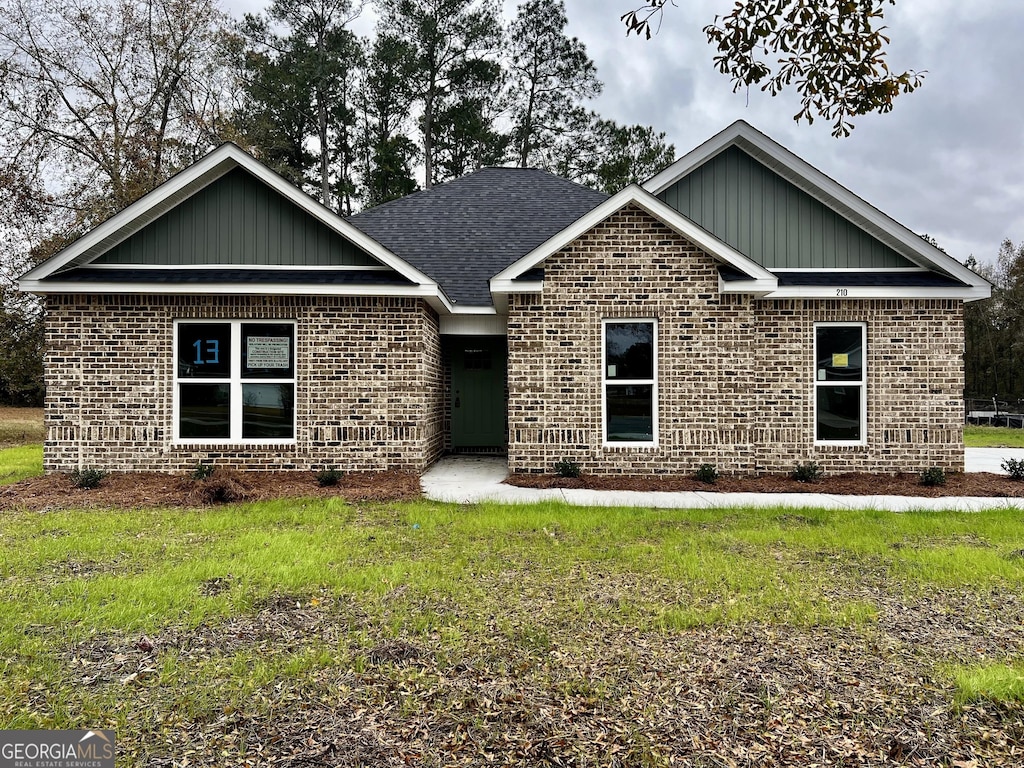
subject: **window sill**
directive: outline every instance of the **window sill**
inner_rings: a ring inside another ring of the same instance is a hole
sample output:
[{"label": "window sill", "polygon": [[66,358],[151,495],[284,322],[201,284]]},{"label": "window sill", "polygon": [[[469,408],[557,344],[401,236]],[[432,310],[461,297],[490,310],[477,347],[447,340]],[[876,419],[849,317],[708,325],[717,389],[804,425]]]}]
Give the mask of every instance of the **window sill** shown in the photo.
[{"label": "window sill", "polygon": [[216,439],[197,440],[185,439],[172,440],[171,446],[177,448],[193,448],[209,446],[220,448],[226,448],[233,447],[250,449],[264,447],[268,448],[293,447],[297,445],[297,440],[291,439],[243,440],[239,441],[227,439],[220,440]]}]

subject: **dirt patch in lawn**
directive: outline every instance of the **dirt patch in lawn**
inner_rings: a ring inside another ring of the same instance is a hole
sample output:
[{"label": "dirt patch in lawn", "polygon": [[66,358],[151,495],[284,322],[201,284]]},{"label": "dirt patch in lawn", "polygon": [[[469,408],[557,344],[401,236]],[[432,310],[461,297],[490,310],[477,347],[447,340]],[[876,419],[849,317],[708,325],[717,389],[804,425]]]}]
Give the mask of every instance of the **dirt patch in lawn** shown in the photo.
[{"label": "dirt patch in lawn", "polygon": [[[544,644],[518,642],[498,620],[462,640],[458,651],[445,645],[436,634],[392,636],[345,601],[284,598],[263,604],[255,615],[193,630],[92,639],[59,654],[70,678],[91,691],[116,695],[132,712],[161,712],[150,730],[119,732],[119,747],[128,765],[171,766],[186,752],[193,766],[368,766],[449,765],[656,766],[920,766],[1019,766],[1024,736],[1024,709],[1018,702],[956,704],[952,684],[936,671],[936,664],[1020,654],[1020,600],[982,608],[968,625],[942,635],[942,644],[928,644],[935,599],[947,610],[961,607],[941,594],[909,603],[866,589],[865,598],[878,597],[879,624],[871,629],[750,625],[658,633],[593,619],[584,633],[549,616]],[[221,698],[182,710],[175,707],[202,671],[230,666],[232,654],[248,651],[271,661],[314,648],[334,648],[336,659],[254,686],[242,701]],[[166,655],[175,660],[176,681],[160,680]],[[1006,639],[1006,646],[993,647],[985,640],[994,633]]]},{"label": "dirt patch in lawn", "polygon": [[826,476],[815,482],[798,482],[788,475],[774,474],[759,476],[721,476],[715,484],[707,484],[686,476],[585,476],[574,478],[547,475],[513,474],[504,482],[515,486],[533,488],[579,488],[595,490],[624,490],[644,492],[669,491],[693,491],[735,493],[816,493],[862,495],[887,495],[928,497],[967,496],[990,497],[1024,497],[1024,482],[1012,480],[1006,476],[990,473],[958,473],[948,475],[944,486],[922,486],[919,474],[907,473],[885,475],[866,473],[843,473]]},{"label": "dirt patch in lawn", "polygon": [[240,472],[219,470],[206,480],[195,480],[188,476],[159,473],[114,473],[105,477],[96,489],[75,488],[67,474],[53,474],[31,478],[0,488],[0,510],[23,509],[41,510],[95,508],[198,507],[228,502],[257,501],[296,497],[317,498],[339,496],[351,501],[383,501],[412,500],[422,496],[418,475],[406,472],[354,473],[342,474],[336,486],[320,487],[313,472]]}]

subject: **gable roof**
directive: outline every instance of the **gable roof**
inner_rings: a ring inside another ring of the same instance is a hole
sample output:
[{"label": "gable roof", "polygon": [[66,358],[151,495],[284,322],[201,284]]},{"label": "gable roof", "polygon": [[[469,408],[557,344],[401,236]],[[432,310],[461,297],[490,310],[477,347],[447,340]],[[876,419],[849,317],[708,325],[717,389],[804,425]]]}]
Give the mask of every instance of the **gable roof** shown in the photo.
[{"label": "gable roof", "polygon": [[[418,287],[418,293],[434,297],[437,304],[449,304],[433,279],[403,260],[340,216],[313,199],[232,143],[226,143],[166,181],[50,258],[23,275],[20,281],[22,290],[45,292],[49,290],[69,290],[70,279],[57,280],[51,289],[49,279],[64,271],[85,267],[155,221],[237,168],[241,168],[330,230],[340,235],[374,260],[394,271],[406,282]],[[228,266],[209,263],[206,267]]]},{"label": "gable roof", "polygon": [[351,223],[411,264],[434,277],[457,305],[491,307],[490,278],[607,200],[607,195],[538,169],[488,167],[464,177],[364,211],[348,219]]},{"label": "gable roof", "polygon": [[633,183],[536,247],[493,277],[490,288],[496,293],[512,293],[523,289],[521,279],[525,278],[547,258],[560,250],[613,214],[629,205],[637,206],[741,275],[744,279],[734,281],[734,285],[748,292],[765,294],[777,288],[777,279],[773,274],[728,245],[637,185]]},{"label": "gable roof", "polygon": [[822,203],[919,267],[944,273],[967,286],[965,299],[972,300],[989,297],[991,289],[990,284],[956,260],[862,199],[743,120],[738,120],[690,152],[644,183],[644,189],[657,196],[705,163],[730,147],[736,146],[796,187]]}]

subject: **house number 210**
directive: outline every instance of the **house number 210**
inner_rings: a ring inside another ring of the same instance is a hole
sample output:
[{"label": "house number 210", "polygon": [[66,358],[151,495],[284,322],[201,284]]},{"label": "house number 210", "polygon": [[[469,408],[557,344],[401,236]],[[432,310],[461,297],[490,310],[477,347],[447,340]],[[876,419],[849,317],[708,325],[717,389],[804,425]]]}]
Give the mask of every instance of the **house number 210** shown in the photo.
[{"label": "house number 210", "polygon": [[[197,340],[191,345],[196,349],[195,365],[212,364],[219,364],[219,340],[214,339],[210,340]],[[205,358],[204,355],[204,344],[205,346]]]},{"label": "house number 210", "polygon": [[836,288],[836,297],[844,297],[848,296],[848,288]]}]

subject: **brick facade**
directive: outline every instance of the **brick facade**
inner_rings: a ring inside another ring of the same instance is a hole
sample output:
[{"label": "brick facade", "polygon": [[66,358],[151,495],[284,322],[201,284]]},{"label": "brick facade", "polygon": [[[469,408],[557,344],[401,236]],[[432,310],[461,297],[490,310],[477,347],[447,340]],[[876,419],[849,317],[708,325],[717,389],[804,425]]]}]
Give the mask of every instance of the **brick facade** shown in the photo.
[{"label": "brick facade", "polygon": [[[637,208],[629,206],[546,260],[543,293],[511,295],[509,309],[509,463],[512,472],[551,472],[556,461],[570,457],[591,474],[689,473],[707,462],[726,472],[790,471],[797,462],[814,461],[830,471],[914,471],[933,466],[962,471],[963,308],[961,300],[767,300],[719,293],[716,265],[710,256]],[[602,320],[607,318],[658,319],[658,443],[655,448],[602,446]],[[814,322],[865,322],[867,326],[867,431],[865,445],[814,446]]]},{"label": "brick facade", "polygon": [[[62,472],[86,466],[115,471],[184,471],[202,461],[243,469],[317,469],[332,465],[344,471],[398,469],[422,472],[443,450],[443,380],[437,315],[420,300],[405,298],[89,295],[51,295],[47,297],[46,428],[45,469]],[[184,444],[173,441],[174,354],[173,329],[175,319],[296,320],[296,438],[293,444],[258,445]]]}]

